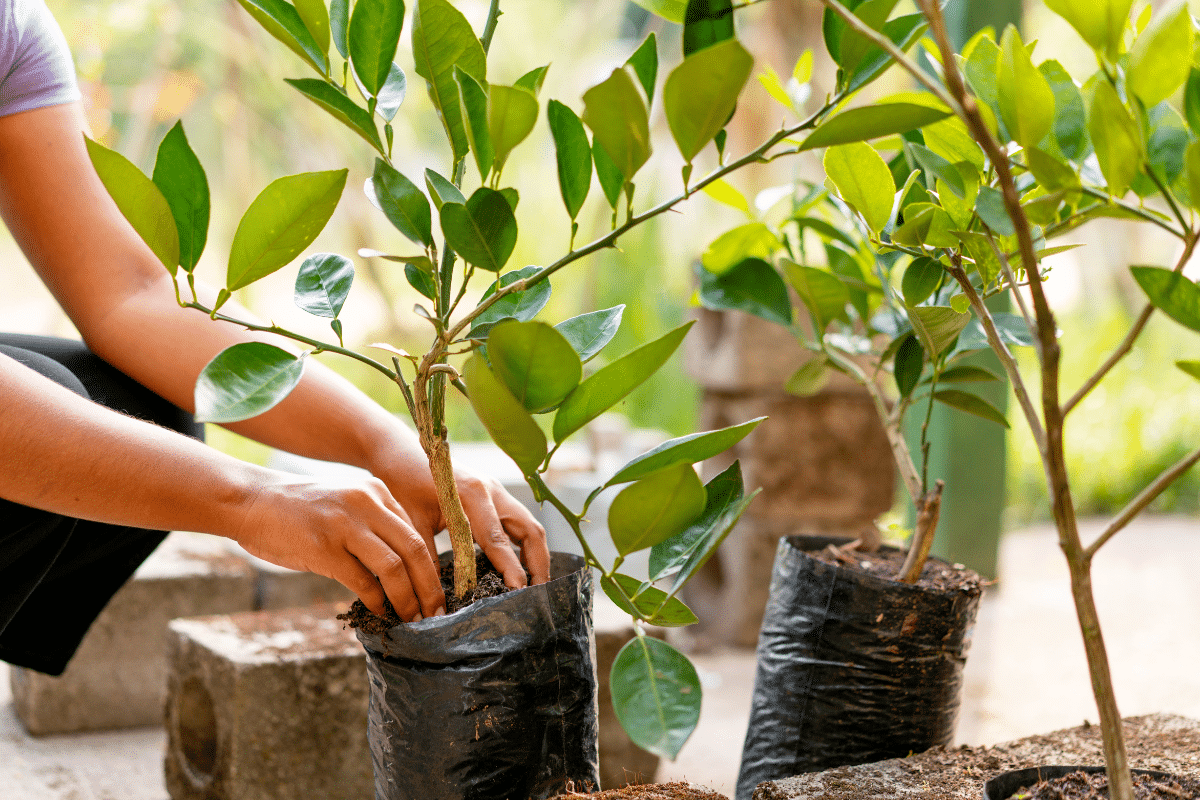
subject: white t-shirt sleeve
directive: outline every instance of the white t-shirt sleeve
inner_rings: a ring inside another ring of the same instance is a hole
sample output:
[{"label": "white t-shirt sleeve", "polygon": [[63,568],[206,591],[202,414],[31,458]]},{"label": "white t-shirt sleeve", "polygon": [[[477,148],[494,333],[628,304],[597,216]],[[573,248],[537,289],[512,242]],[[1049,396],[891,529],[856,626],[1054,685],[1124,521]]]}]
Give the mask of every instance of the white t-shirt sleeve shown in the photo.
[{"label": "white t-shirt sleeve", "polygon": [[64,35],[43,0],[3,0],[3,18],[0,22],[0,117],[37,108],[74,102],[81,97],[75,76],[74,66]]}]

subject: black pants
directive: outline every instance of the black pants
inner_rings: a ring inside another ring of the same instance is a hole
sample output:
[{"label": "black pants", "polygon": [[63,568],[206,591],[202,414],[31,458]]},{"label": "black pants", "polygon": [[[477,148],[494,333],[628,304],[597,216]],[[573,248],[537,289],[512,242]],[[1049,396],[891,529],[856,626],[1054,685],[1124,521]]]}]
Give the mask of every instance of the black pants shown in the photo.
[{"label": "black pants", "polygon": [[[164,538],[166,533],[72,519],[0,499],[0,660],[54,675],[61,674],[92,622],[115,593]],[[124,413],[202,439],[204,430],[190,416],[93,355],[81,342],[35,336],[0,334],[0,352],[87,398]]]}]

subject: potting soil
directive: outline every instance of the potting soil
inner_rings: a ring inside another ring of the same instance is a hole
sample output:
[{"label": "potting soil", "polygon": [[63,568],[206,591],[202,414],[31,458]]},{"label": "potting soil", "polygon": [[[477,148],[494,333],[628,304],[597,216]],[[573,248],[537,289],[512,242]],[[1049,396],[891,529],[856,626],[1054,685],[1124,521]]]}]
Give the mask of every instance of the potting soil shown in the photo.
[{"label": "potting soil", "polygon": [[[1042,781],[1020,789],[1002,800],[1012,798],[1022,800],[1109,800],[1109,789],[1107,775],[1103,772],[1093,772],[1075,771],[1064,776]],[[1136,800],[1197,800],[1200,796],[1200,780],[1186,777],[1159,777],[1143,774],[1133,774],[1134,796]]]}]

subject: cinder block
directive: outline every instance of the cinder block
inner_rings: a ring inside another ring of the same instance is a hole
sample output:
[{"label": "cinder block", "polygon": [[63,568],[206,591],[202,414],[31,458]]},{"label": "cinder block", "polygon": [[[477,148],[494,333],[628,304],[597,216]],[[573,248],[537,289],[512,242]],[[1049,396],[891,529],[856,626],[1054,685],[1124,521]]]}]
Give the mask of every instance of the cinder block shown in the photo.
[{"label": "cinder block", "polygon": [[375,795],[367,735],[368,688],[364,652],[351,631],[335,618],[339,605],[280,611],[250,613],[172,621],[168,638],[168,672],[166,782],[172,800],[276,800],[283,797],[311,800],[365,800]]},{"label": "cinder block", "polygon": [[[620,725],[613,708],[610,681],[611,668],[621,648],[635,636],[629,616],[604,598],[595,599],[594,630],[596,657],[599,736],[599,772],[602,789],[615,789],[628,784],[653,783],[660,760],[658,756],[637,746]],[[648,634],[663,639],[663,628],[650,627]]]},{"label": "cinder block", "polygon": [[164,647],[168,621],[177,617],[224,613],[252,609],[255,596],[255,575],[243,559],[230,554],[224,541],[204,534],[171,534],[118,593],[95,621],[63,675],[57,678],[14,666],[9,673],[14,703],[19,718],[31,734],[38,735],[161,724],[167,669]]},{"label": "cinder block", "polygon": [[278,610],[351,601],[356,597],[351,591],[333,579],[317,574],[293,570],[278,566],[252,555],[233,542],[228,542],[230,549],[247,562],[254,572],[255,584],[255,600],[250,609],[232,609],[228,611],[259,610]]}]

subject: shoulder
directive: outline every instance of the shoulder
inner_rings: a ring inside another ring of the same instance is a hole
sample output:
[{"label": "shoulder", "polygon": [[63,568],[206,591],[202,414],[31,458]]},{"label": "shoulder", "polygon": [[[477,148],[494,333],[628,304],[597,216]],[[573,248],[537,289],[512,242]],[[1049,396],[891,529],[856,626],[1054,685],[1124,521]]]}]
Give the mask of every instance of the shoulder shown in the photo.
[{"label": "shoulder", "polygon": [[0,0],[0,116],[52,105],[73,102],[79,98],[73,63],[65,37],[43,0]]}]

